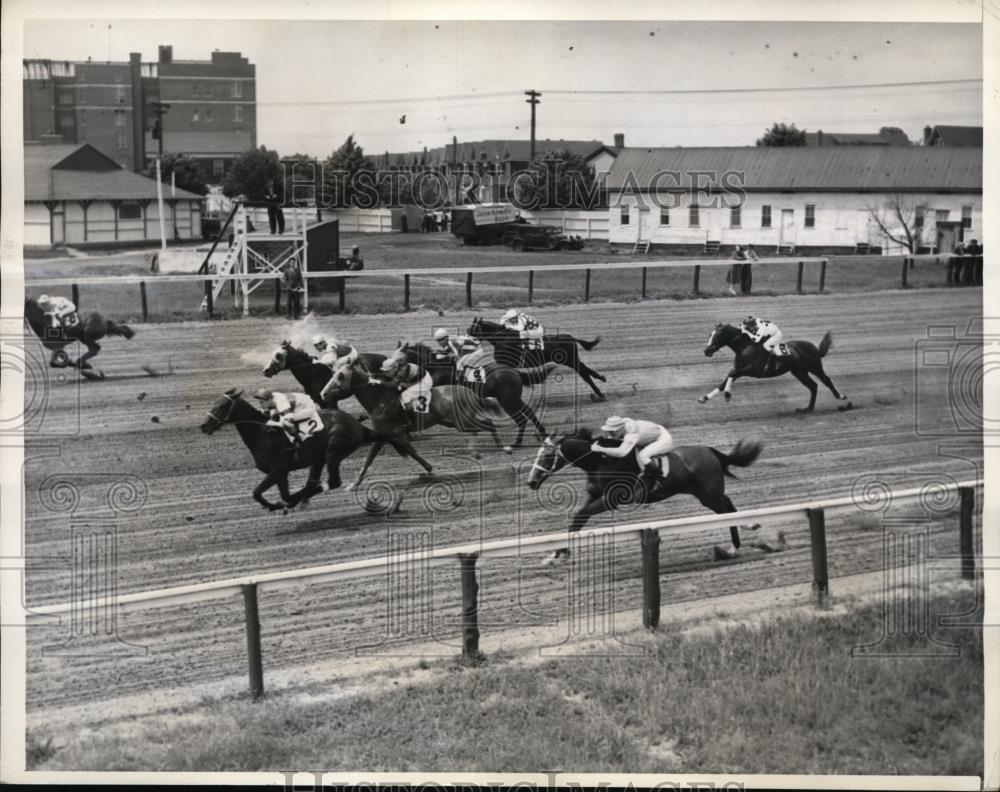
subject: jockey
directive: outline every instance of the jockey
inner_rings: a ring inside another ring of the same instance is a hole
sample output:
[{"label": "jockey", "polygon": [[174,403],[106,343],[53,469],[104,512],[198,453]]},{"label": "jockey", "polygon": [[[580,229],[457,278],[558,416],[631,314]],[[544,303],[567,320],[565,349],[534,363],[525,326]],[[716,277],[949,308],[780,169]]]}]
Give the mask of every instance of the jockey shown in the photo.
[{"label": "jockey", "polygon": [[501,325],[506,328],[518,332],[526,348],[541,348],[544,335],[544,329],[531,315],[510,308],[501,318]]},{"label": "jockey", "polygon": [[254,395],[269,415],[268,426],[281,426],[293,439],[293,443],[297,446],[320,430],[323,425],[318,409],[312,398],[303,393],[292,393],[286,394],[272,391],[266,388],[260,388]]},{"label": "jockey", "polygon": [[391,356],[382,363],[381,371],[388,375],[385,381],[371,380],[377,384],[384,384],[397,387],[401,391],[400,398],[400,404],[409,411],[427,412],[433,384],[432,376],[420,366],[412,363],[398,361]]},{"label": "jockey", "polygon": [[[321,353],[316,361],[336,369],[344,365],[351,365],[359,358],[359,353],[355,347],[334,337],[329,339],[319,335],[313,338],[315,348]],[[317,343],[317,339],[321,339],[322,347]]]},{"label": "jockey", "polygon": [[479,339],[466,335],[458,335],[451,337],[445,328],[438,328],[434,334],[434,340],[438,343],[439,350],[435,350],[435,358],[440,359],[448,359],[453,360],[460,375],[467,368],[476,368],[482,366],[488,354],[482,347]]},{"label": "jockey", "polygon": [[36,302],[46,315],[51,317],[52,328],[69,327],[77,325],[79,321],[76,312],[76,307],[71,301],[64,297],[51,297],[44,294],[39,296]]},{"label": "jockey", "polygon": [[774,354],[774,348],[782,341],[783,335],[777,325],[767,320],[749,316],[740,325],[741,330],[755,342],[762,343],[763,349],[770,354]]},{"label": "jockey", "polygon": [[325,336],[321,334],[317,334],[313,336],[312,341],[313,346],[316,351],[315,359],[318,359],[323,357],[328,351],[329,344]]},{"label": "jockey", "polygon": [[602,445],[598,442],[592,443],[591,450],[614,458],[625,458],[634,448],[640,471],[640,480],[645,478],[649,484],[655,482],[657,475],[668,476],[668,467],[661,472],[652,458],[667,453],[673,446],[673,439],[666,428],[653,422],[617,416],[610,416],[601,428],[605,438],[621,440],[620,445],[612,447]]}]

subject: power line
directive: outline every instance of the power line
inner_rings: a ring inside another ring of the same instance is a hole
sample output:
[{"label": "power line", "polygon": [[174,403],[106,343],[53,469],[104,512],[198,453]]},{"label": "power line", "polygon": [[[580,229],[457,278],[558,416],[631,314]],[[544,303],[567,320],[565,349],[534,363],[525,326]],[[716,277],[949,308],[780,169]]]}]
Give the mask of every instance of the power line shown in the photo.
[{"label": "power line", "polygon": [[982,77],[962,79],[931,81],[915,81],[891,83],[858,84],[756,88],[690,89],[622,89],[560,90],[546,89],[546,93],[554,95],[663,95],[704,94],[757,93],[769,93],[861,89],[921,87],[946,86],[967,83],[983,83]]}]

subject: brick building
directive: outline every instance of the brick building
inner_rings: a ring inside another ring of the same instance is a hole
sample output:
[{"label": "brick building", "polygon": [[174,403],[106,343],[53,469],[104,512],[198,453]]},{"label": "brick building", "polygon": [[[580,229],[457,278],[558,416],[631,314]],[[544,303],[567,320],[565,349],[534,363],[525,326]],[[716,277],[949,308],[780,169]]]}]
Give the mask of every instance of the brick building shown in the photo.
[{"label": "brick building", "polygon": [[171,46],[160,46],[157,62],[143,62],[140,53],[131,53],[129,62],[27,60],[23,61],[23,129],[25,142],[41,142],[44,136],[59,135],[66,144],[89,143],[112,158],[122,169],[142,171],[156,157],[160,143],[152,136],[157,117],[152,111],[154,101],[170,105],[163,117],[163,152],[182,152],[198,160],[208,183],[220,183],[236,155],[257,145],[255,66],[238,52],[214,52],[208,61],[174,61]]}]

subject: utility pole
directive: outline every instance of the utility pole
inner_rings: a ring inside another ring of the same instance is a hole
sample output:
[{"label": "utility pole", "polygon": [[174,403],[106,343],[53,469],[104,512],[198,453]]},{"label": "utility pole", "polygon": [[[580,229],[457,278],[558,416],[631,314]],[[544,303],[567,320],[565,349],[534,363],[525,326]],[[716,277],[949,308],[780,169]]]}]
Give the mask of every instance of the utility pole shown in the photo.
[{"label": "utility pole", "polygon": [[532,90],[523,92],[530,98],[525,101],[531,105],[530,158],[532,162],[535,158],[536,126],[536,106],[540,103],[539,98],[542,94],[532,89]]},{"label": "utility pole", "polygon": [[158,142],[158,155],[160,160],[162,160],[163,154],[163,138],[162,117],[170,109],[170,105],[160,102],[152,102],[150,105],[152,114],[156,116],[152,132],[154,137]]}]

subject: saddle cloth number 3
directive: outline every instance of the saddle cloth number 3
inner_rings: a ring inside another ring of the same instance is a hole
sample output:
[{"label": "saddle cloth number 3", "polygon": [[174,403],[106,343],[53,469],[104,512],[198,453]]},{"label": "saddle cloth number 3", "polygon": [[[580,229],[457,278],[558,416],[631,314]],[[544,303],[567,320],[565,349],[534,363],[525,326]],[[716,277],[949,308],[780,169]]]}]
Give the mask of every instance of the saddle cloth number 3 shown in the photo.
[{"label": "saddle cloth number 3", "polygon": [[430,402],[428,396],[424,395],[419,395],[414,400],[414,412],[427,413],[429,412]]}]

